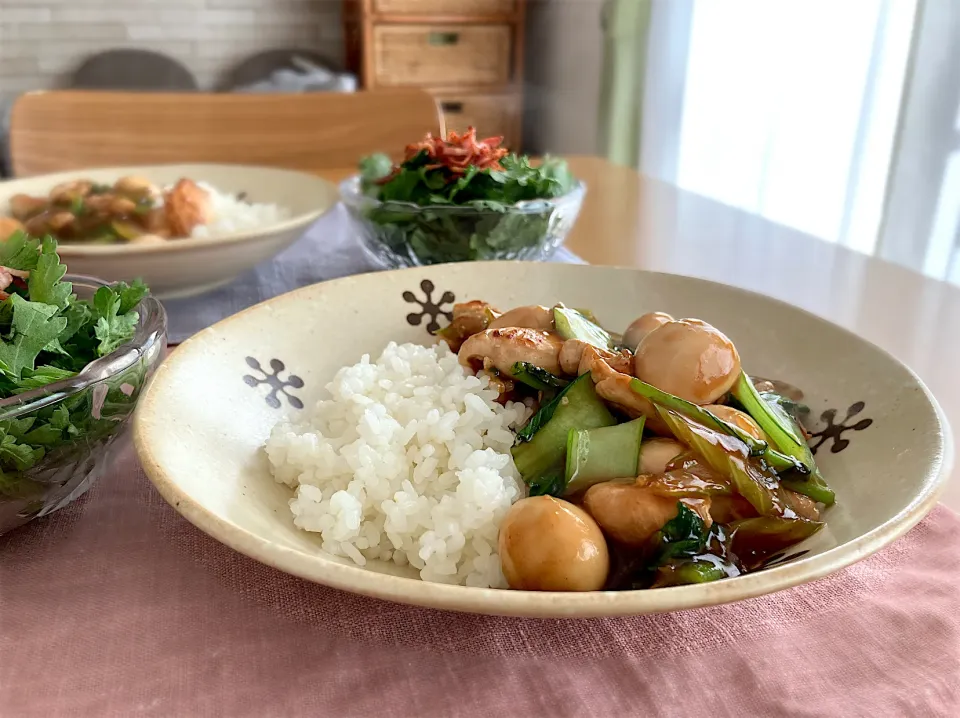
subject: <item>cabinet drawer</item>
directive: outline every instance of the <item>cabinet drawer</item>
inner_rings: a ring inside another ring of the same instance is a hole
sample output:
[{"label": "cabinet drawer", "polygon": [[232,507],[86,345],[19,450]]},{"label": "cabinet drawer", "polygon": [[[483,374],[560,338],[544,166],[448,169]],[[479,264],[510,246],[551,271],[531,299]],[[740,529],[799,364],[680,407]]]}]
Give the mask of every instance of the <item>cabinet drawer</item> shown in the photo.
[{"label": "cabinet drawer", "polygon": [[437,98],[443,113],[446,130],[464,131],[470,126],[475,127],[479,138],[504,135],[504,146],[516,152],[519,148],[519,99],[512,95],[461,95],[444,93]]},{"label": "cabinet drawer", "polygon": [[374,8],[376,12],[385,14],[410,15],[447,15],[480,16],[507,15],[515,10],[515,0],[374,0]]},{"label": "cabinet drawer", "polygon": [[374,79],[377,86],[411,86],[471,84],[488,85],[507,83],[510,78],[511,30],[509,25],[376,25],[374,29]]}]

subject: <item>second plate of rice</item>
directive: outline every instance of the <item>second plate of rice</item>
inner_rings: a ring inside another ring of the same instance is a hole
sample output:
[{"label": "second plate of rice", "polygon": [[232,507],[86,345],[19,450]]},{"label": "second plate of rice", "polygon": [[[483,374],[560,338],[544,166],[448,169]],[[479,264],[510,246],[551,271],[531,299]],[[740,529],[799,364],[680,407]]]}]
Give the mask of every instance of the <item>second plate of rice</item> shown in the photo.
[{"label": "second plate of rice", "polygon": [[161,188],[169,188],[186,177],[208,192],[211,211],[209,221],[192,229],[190,237],[156,242],[97,244],[83,243],[61,244],[61,255],[73,273],[99,277],[109,281],[128,281],[140,277],[163,299],[198,294],[229,282],[261,262],[269,259],[297,240],[311,224],[336,204],[339,192],[334,185],[312,174],[275,168],[216,164],[179,164],[82,170],[0,182],[0,216],[9,214],[9,200],[16,195],[44,196],[56,185],[79,179],[110,185],[123,176],[141,177]]}]

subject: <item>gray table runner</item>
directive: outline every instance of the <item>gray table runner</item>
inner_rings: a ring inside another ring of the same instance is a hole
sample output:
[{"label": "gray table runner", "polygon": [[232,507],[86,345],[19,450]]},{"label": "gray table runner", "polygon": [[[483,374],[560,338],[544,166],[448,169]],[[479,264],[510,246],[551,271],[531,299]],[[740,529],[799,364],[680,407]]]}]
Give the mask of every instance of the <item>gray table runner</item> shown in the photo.
[{"label": "gray table runner", "polygon": [[[334,210],[310,227],[303,237],[273,260],[262,264],[225,287],[198,297],[163,301],[168,315],[168,334],[170,343],[179,343],[199,331],[237,312],[265,300],[303,286],[344,276],[379,270],[367,257],[350,230],[349,220],[343,207],[338,205]],[[550,261],[570,263],[584,263],[582,259],[562,247]]]}]

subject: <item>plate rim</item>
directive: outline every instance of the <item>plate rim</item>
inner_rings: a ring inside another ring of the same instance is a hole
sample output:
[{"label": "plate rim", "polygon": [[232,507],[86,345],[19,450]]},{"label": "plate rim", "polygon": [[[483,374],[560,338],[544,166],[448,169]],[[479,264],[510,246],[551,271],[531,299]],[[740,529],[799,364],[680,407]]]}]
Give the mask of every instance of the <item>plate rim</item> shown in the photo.
[{"label": "plate rim", "polygon": [[[462,266],[454,263],[354,275],[302,287],[251,306],[195,334],[174,350],[159,367],[139,401],[133,423],[133,441],[144,472],[166,501],[189,522],[224,545],[254,560],[305,580],[357,594],[420,607],[479,614],[537,618],[588,618],[639,615],[708,607],[763,596],[817,580],[867,558],[904,535],[934,508],[951,474],[954,462],[954,442],[947,418],[933,394],[916,373],[888,351],[856,333],[817,314],[774,297],[732,285],[691,276],[636,268],[599,265],[569,265],[580,267],[680,278],[764,299],[824,322],[870,346],[905,370],[922,391],[937,419],[941,443],[939,455],[934,457],[925,488],[891,518],[860,537],[813,556],[732,579],[706,584],[634,591],[540,592],[458,586],[380,573],[357,566],[344,564],[274,543],[208,511],[167,476],[150,448],[151,415],[161,379],[192,345],[203,341],[204,336],[265,306],[298,299],[300,295],[374,275],[420,274],[431,269]],[[540,262],[469,262],[469,266],[509,264],[532,267]]]}]

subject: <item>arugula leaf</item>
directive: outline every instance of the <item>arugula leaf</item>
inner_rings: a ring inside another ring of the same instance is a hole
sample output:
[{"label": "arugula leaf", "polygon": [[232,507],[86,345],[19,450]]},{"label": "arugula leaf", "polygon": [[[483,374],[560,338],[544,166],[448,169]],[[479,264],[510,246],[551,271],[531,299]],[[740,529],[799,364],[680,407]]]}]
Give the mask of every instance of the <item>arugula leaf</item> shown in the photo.
[{"label": "arugula leaf", "polygon": [[99,342],[97,352],[99,356],[105,356],[123,344],[133,336],[139,317],[138,313],[130,311],[121,314],[124,293],[130,294],[134,292],[133,288],[124,286],[119,292],[116,287],[100,287],[94,295],[93,308],[97,319],[94,329],[94,333]]},{"label": "arugula leaf", "polygon": [[37,302],[28,301],[17,295],[12,295],[5,301],[11,303],[13,307],[12,331],[9,338],[0,339],[0,371],[16,379],[20,378],[24,369],[33,369],[37,357],[41,351],[57,338],[67,325],[67,319],[53,315],[57,314],[57,307]]},{"label": "arugula leaf", "polygon": [[16,383],[18,391],[26,391],[42,387],[54,382],[62,380],[73,376],[76,372],[49,365],[42,365],[32,370],[27,368],[22,372],[22,376]]},{"label": "arugula leaf", "polygon": [[20,439],[35,423],[35,417],[26,417],[19,419],[12,419],[0,421],[0,436],[8,434]]},{"label": "arugula leaf", "polygon": [[112,285],[112,289],[120,295],[120,303],[119,314],[126,314],[132,310],[149,294],[149,290],[142,280],[138,278],[129,285],[124,282],[119,282]]},{"label": "arugula leaf", "polygon": [[7,465],[12,465],[17,469],[22,471],[33,467],[45,454],[45,450],[41,447],[34,448],[27,444],[17,443],[17,438],[11,435],[5,435],[0,442],[0,461]]},{"label": "arugula leaf", "polygon": [[8,239],[0,243],[0,265],[17,270],[31,271],[37,266],[39,240],[30,238],[24,231],[16,231]]},{"label": "arugula leaf", "polygon": [[28,287],[29,297],[32,302],[47,304],[62,309],[66,307],[72,295],[72,284],[61,281],[67,270],[66,266],[62,264],[56,252],[57,242],[48,236],[43,241],[35,269],[31,271],[28,281]]}]

